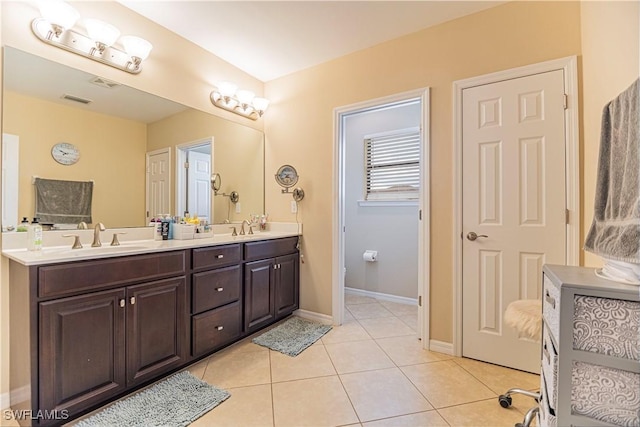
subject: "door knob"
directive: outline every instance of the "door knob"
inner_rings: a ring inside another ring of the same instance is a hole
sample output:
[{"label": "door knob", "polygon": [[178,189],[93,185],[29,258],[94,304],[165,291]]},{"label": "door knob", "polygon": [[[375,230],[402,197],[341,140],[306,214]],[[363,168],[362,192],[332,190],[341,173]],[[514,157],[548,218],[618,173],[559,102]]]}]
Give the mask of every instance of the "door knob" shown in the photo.
[{"label": "door knob", "polygon": [[472,231],[467,234],[467,239],[471,241],[474,241],[479,238],[486,238],[489,236],[485,235],[479,235],[476,233]]}]

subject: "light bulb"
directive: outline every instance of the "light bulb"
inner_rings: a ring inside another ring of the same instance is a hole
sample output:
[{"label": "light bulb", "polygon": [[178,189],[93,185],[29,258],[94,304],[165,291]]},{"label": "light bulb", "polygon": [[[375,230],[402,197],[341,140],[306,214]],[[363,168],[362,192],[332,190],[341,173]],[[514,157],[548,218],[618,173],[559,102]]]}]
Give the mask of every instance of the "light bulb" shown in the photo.
[{"label": "light bulb", "polygon": [[142,61],[146,59],[153,47],[151,43],[146,40],[139,37],[133,36],[123,36],[120,40],[125,50],[129,56],[133,57],[138,58]]},{"label": "light bulb", "polygon": [[105,46],[109,46],[113,45],[120,35],[120,31],[115,27],[105,22],[95,19],[85,19],[85,26],[89,36],[95,43],[102,44]]}]

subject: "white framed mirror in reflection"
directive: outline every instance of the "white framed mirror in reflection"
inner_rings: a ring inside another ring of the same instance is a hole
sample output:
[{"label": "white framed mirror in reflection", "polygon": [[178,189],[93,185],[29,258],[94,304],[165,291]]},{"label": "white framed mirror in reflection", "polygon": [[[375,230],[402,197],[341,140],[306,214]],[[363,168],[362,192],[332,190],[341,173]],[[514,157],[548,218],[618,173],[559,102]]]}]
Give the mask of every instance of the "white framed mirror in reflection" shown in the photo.
[{"label": "white framed mirror in reflection", "polygon": [[[13,229],[22,218],[35,216],[36,190],[34,184],[35,177],[60,181],[93,182],[93,194],[91,200],[91,218],[94,223],[101,222],[112,228],[145,226],[155,216],[165,214],[182,216],[186,210],[193,216],[202,210],[201,215],[216,223],[246,219],[252,214],[262,214],[264,209],[264,136],[260,131],[171,101],[7,46],[3,50],[3,153],[3,169],[16,178],[3,179],[2,222],[3,231]],[[234,204],[227,198],[203,193],[203,185],[188,182],[196,174],[183,173],[185,147],[208,145],[209,149],[197,150],[208,154],[200,157],[199,167],[209,159],[208,172],[221,174],[223,193],[237,192],[240,196],[239,202]],[[52,148],[61,142],[76,146],[78,159],[74,162],[58,162],[52,155]],[[161,162],[151,163],[154,153],[166,153]],[[202,208],[203,196],[209,196],[209,212]],[[158,181],[165,190],[154,190]],[[159,171],[165,174],[160,178],[153,178]]]}]

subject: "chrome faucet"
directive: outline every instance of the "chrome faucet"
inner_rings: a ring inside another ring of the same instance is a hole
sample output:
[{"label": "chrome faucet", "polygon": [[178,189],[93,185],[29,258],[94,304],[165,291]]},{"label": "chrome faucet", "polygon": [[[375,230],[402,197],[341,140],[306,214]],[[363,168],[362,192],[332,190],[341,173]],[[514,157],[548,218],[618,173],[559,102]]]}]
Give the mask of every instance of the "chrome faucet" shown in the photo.
[{"label": "chrome faucet", "polygon": [[98,247],[102,246],[100,239],[100,231],[105,231],[106,229],[103,223],[98,223],[95,225],[94,234],[94,238],[91,246],[94,247]]},{"label": "chrome faucet", "polygon": [[252,223],[247,220],[243,220],[241,224],[241,229],[239,234],[241,235],[245,235],[245,231],[244,226],[245,224],[249,226],[249,233],[247,234],[254,234],[252,228]]}]

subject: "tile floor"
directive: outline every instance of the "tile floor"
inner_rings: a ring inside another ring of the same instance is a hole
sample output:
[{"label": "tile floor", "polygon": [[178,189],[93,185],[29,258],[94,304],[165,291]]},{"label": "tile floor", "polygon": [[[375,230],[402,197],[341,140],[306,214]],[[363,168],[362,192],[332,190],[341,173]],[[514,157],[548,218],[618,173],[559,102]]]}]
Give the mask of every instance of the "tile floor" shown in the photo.
[{"label": "tile floor", "polygon": [[498,405],[497,396],[512,386],[536,390],[540,381],[538,376],[468,359],[422,350],[416,337],[417,307],[346,294],[345,324],[334,328],[321,339],[298,356],[293,358],[251,343],[250,337],[187,368],[194,375],[231,393],[231,397],[195,422],[191,426],[356,426],[373,427],[396,426],[511,426],[522,421],[524,413],[533,405],[530,398],[514,395],[512,408],[504,409]]}]

